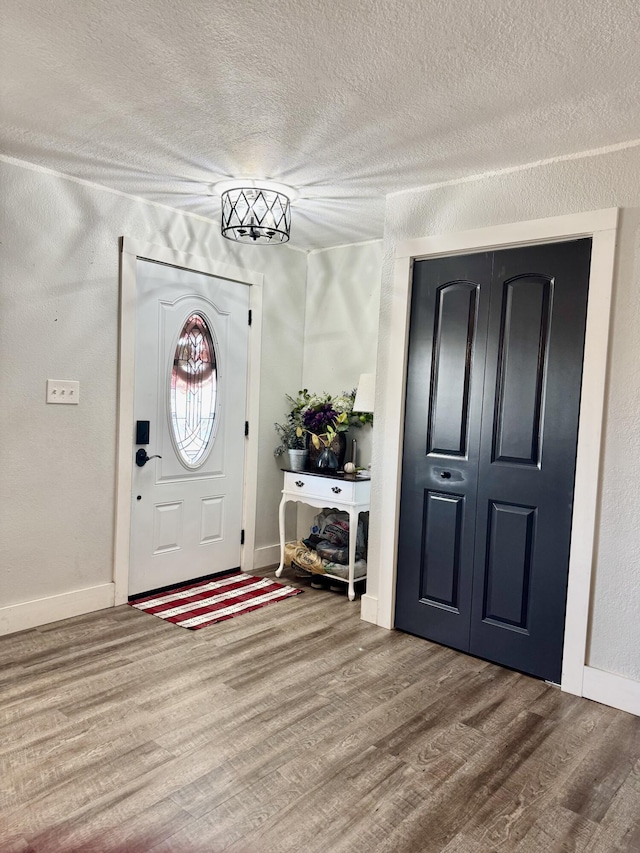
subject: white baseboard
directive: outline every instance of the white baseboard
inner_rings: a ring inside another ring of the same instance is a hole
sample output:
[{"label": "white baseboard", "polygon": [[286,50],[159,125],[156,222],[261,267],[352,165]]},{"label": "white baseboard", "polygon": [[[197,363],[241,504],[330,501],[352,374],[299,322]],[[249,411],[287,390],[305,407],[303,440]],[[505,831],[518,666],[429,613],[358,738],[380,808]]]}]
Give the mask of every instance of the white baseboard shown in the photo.
[{"label": "white baseboard", "polygon": [[255,549],[254,554],[254,568],[259,569],[270,566],[279,564],[280,558],[280,544],[275,544],[270,546],[265,546]]},{"label": "white baseboard", "polygon": [[640,682],[612,673],[586,666],[584,671],[582,695],[587,698],[627,712],[635,715],[640,716]]},{"label": "white baseboard", "polygon": [[114,583],[101,585],[8,606],[0,608],[0,635],[9,634],[79,615],[114,606]]},{"label": "white baseboard", "polygon": [[361,596],[361,620],[375,624],[377,623],[378,603],[378,597],[366,593]]}]

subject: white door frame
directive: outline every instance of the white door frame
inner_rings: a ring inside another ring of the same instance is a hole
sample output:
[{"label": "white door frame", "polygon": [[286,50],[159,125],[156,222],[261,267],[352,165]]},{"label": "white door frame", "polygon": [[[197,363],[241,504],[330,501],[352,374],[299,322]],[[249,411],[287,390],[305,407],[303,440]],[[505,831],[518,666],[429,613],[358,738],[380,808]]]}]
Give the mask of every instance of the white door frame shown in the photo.
[{"label": "white door frame", "polygon": [[382,483],[378,501],[373,494],[371,522],[380,531],[378,553],[370,553],[371,569],[378,572],[378,595],[363,595],[362,617],[387,628],[394,627],[395,596],[407,355],[413,262],[418,259],[438,257],[592,237],[592,246],[577,453],[561,689],[577,695],[583,695],[592,576],[596,558],[597,515],[600,490],[600,466],[611,305],[618,215],[617,207],[601,210],[403,241],[396,248],[390,319],[389,350],[378,353],[378,371],[381,376],[383,359],[387,361],[386,382],[377,389],[376,411],[385,408],[380,430],[374,430],[374,458],[382,460],[373,475]]},{"label": "white door frame", "polygon": [[122,236],[120,243],[120,322],[116,467],[116,493],[113,576],[115,591],[115,605],[126,603],[128,598],[130,551],[132,468],[135,448],[134,441],[135,317],[137,284],[136,275],[138,259],[158,262],[198,273],[202,273],[250,286],[249,306],[252,313],[252,322],[249,332],[248,377],[246,418],[251,426],[245,444],[242,524],[245,531],[244,544],[241,548],[241,568],[249,572],[253,569],[257,496],[258,440],[263,274],[195,255],[184,253],[165,246],[143,243]]}]

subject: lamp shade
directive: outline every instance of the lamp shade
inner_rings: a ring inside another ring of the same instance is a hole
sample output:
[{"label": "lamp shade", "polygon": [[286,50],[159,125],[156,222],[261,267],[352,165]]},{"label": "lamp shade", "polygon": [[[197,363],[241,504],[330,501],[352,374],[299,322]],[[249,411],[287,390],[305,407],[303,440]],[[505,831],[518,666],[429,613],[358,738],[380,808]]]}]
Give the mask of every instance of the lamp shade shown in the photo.
[{"label": "lamp shade", "polygon": [[353,407],[353,412],[364,412],[373,413],[374,409],[375,389],[375,374],[361,374],[359,380],[355,399]]}]

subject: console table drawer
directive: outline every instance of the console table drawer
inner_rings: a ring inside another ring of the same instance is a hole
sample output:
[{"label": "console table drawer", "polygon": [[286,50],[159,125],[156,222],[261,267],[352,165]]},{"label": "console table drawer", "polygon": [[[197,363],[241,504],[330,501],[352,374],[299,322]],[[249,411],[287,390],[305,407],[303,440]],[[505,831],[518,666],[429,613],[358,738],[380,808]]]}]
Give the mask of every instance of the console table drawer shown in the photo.
[{"label": "console table drawer", "polygon": [[327,506],[332,506],[332,499],[341,502],[368,502],[370,491],[370,481],[366,480],[360,481],[346,480],[309,475],[304,472],[286,472],[284,485],[285,491],[294,494],[298,493],[327,500]]}]

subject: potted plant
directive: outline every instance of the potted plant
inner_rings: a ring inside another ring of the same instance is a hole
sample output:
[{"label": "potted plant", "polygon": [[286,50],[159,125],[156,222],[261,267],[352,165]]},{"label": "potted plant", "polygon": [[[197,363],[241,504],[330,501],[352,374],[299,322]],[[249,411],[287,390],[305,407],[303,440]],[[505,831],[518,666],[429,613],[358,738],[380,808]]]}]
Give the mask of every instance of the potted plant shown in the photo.
[{"label": "potted plant", "polygon": [[305,470],[308,454],[305,438],[299,435],[297,430],[301,423],[301,411],[292,397],[286,396],[293,408],[288,414],[284,423],[273,423],[280,442],[274,451],[274,456],[277,458],[287,453],[289,465],[290,470]]}]

